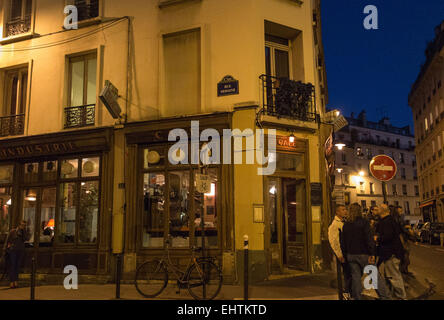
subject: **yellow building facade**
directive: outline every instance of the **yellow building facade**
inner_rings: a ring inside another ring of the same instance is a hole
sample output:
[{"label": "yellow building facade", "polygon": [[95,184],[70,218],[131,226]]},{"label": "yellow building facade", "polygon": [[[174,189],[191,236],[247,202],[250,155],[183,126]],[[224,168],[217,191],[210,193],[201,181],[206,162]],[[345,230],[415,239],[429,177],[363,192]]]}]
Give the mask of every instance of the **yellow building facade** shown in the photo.
[{"label": "yellow building facade", "polygon": [[[163,255],[166,238],[172,237],[172,255],[177,263],[184,264],[193,246],[199,246],[204,234],[208,253],[217,256],[227,282],[237,282],[242,276],[243,235],[249,236],[251,280],[263,280],[274,274],[321,271],[328,259],[326,228],[331,220],[325,158],[325,143],[332,127],[319,121],[324,117],[327,92],[322,42],[319,1],[265,0],[220,1],[216,0],[162,1],[72,0],[1,0],[0,5],[0,97],[1,108],[0,173],[0,194],[2,201],[2,237],[22,219],[27,220],[33,235],[28,244],[25,267],[33,256],[37,257],[39,272],[58,275],[69,263],[78,266],[80,274],[111,277],[116,253],[124,256],[124,275],[131,278],[142,261]],[[202,149],[204,141],[193,141],[193,123],[198,123],[197,138],[212,129],[222,137],[225,130],[240,129],[242,146],[230,143],[233,155],[223,151],[221,155],[233,161],[202,166],[192,160],[194,142]],[[256,160],[247,164],[249,152],[268,152],[268,143],[248,145],[249,131],[265,130],[265,141],[276,130],[276,153],[267,159],[277,166],[271,175],[260,175],[257,170],[267,165]],[[99,97],[108,80],[117,88],[121,110],[120,119],[114,119]],[[167,155],[176,141],[169,137],[173,129],[183,129],[189,143],[173,155],[179,164],[172,164]],[[203,194],[197,192],[197,174],[202,170],[211,180],[211,190]],[[68,5],[77,7],[78,29],[71,29],[73,12]],[[242,164],[235,164],[236,152],[242,155]]]}]

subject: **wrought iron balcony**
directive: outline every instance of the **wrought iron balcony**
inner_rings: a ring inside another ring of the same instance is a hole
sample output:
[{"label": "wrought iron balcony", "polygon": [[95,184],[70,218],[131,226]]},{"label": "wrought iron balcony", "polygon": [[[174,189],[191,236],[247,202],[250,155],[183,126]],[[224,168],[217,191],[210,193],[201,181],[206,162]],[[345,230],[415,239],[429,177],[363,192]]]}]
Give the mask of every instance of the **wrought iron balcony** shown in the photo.
[{"label": "wrought iron balcony", "polygon": [[78,20],[81,21],[90,19],[98,17],[99,13],[99,0],[91,0],[89,4],[86,0],[79,0],[75,2],[78,12]]},{"label": "wrought iron balcony", "polygon": [[10,21],[6,23],[6,28],[5,37],[9,37],[14,36],[21,34],[23,34],[29,32],[31,28],[31,15],[27,16],[23,19],[15,20]]},{"label": "wrought iron balcony", "polygon": [[25,114],[21,114],[17,115],[13,115],[0,117],[0,135],[1,137],[12,136],[20,135],[24,134],[24,130]]},{"label": "wrought iron balcony", "polygon": [[73,107],[69,107],[65,108],[65,129],[71,128],[91,126],[94,126],[95,122],[95,103],[90,105],[81,106]]},{"label": "wrought iron balcony", "polygon": [[287,78],[281,78],[265,75],[261,75],[264,110],[266,114],[278,117],[282,117],[311,122],[315,122],[317,118],[315,99],[315,89],[313,85],[309,83],[308,84],[298,81],[294,81]]}]

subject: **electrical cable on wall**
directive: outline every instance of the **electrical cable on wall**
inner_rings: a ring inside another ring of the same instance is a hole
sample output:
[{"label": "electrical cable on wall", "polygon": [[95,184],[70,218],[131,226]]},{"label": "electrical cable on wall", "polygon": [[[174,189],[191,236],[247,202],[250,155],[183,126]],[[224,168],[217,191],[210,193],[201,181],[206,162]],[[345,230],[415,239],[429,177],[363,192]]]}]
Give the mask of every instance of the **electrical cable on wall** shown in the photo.
[{"label": "electrical cable on wall", "polygon": [[[127,17],[122,17],[96,29],[71,38],[58,41],[51,43],[34,46],[21,48],[6,48],[0,47],[0,52],[20,52],[34,50],[43,49],[52,47],[68,43],[82,39],[90,36],[96,33],[100,32],[109,28],[127,19]],[[43,35],[46,36],[55,34],[57,33],[51,33],[53,34]],[[66,31],[61,31],[64,32]]]}]

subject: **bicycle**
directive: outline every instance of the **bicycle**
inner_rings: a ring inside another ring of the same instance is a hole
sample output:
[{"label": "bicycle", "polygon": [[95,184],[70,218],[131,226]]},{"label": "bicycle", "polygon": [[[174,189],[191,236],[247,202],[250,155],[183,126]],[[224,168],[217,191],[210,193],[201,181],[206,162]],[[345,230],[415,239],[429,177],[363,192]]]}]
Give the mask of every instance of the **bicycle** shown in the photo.
[{"label": "bicycle", "polygon": [[168,284],[169,276],[169,272],[173,273],[177,279],[178,295],[181,289],[187,288],[191,296],[197,300],[213,300],[219,293],[222,286],[222,273],[219,268],[215,263],[216,257],[195,257],[195,252],[202,251],[202,248],[192,247],[190,260],[185,271],[180,270],[178,266],[174,265],[171,261],[169,250],[170,241],[167,239],[165,254],[160,260],[150,260],[145,262],[137,268],[135,279],[135,286],[138,292],[143,296],[147,298],[153,298],[161,294]]}]

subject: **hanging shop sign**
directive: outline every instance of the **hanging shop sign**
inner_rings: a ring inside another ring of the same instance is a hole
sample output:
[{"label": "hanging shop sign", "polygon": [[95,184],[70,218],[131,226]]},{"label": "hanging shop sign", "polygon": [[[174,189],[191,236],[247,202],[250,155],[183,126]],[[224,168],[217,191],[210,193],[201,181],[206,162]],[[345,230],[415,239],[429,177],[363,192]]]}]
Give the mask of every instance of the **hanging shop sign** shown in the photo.
[{"label": "hanging shop sign", "polygon": [[235,79],[232,76],[228,75],[223,78],[221,82],[218,83],[217,87],[217,91],[218,97],[231,95],[235,95],[239,94],[239,81]]},{"label": "hanging shop sign", "polygon": [[323,202],[322,185],[321,183],[311,183],[311,205],[314,206],[321,206]]},{"label": "hanging shop sign", "polygon": [[197,174],[196,175],[196,190],[200,193],[207,193],[211,192],[211,178],[209,175]]}]

